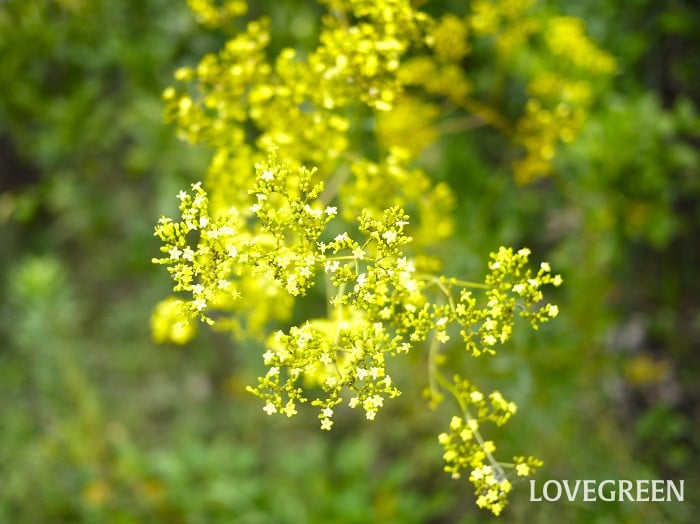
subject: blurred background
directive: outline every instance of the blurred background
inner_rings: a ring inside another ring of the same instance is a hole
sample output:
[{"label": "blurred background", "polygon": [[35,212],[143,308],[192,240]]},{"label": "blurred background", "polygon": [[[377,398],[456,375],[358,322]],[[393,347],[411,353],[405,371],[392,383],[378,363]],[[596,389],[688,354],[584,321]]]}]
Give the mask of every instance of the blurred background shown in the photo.
[{"label": "blurred background", "polygon": [[[420,396],[424,378],[409,369],[398,371],[403,397],[389,404],[373,424],[353,414],[338,420],[331,434],[319,431],[313,413],[286,420],[263,416],[258,401],[242,389],[255,381],[260,364],[259,347],[204,329],[185,347],[151,343],[149,320],[154,305],[170,292],[168,275],[149,260],[159,252],[152,228],[161,214],[176,214],[176,192],[204,176],[210,153],[177,141],[174,131],[163,123],[161,95],[177,67],[195,64],[204,53],[219,49],[225,36],[199,27],[183,0],[6,0],[0,4],[0,522],[15,523],[463,523],[496,520],[475,507],[470,484],[445,475],[435,428],[446,424],[441,414],[428,411]],[[430,173],[449,182],[458,195],[456,236],[443,250],[450,272],[473,277],[483,271],[487,253],[502,244],[531,247],[535,261],[548,260],[566,282],[555,296],[561,316],[534,335],[522,330],[496,359],[472,361],[469,376],[484,390],[497,387],[520,407],[516,418],[493,434],[506,455],[530,453],[545,460],[537,482],[549,479],[684,479],[686,503],[530,503],[528,486],[517,484],[502,522],[691,522],[700,489],[700,206],[700,9],[691,0],[626,2],[624,11],[612,0],[542,1],[546,9],[583,18],[592,38],[618,60],[618,74],[593,108],[580,139],[557,153],[553,176],[525,186],[514,184],[509,163],[502,158],[503,138],[486,128],[444,136],[425,158]],[[276,48],[294,42],[313,42],[320,8],[314,1],[253,1],[253,11],[270,13]],[[432,12],[465,11],[464,2],[432,0],[424,7]],[[476,51],[469,66],[489,73]]]}]

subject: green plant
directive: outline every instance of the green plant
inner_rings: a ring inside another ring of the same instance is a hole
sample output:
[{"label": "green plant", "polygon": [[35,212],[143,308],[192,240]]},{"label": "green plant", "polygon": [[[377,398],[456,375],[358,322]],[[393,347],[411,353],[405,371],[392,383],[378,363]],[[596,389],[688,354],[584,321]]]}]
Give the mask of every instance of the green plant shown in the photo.
[{"label": "green plant", "polygon": [[[175,76],[193,89],[166,88],[167,118],[177,124],[179,137],[215,149],[205,182],[179,194],[181,219],[161,218],[156,229],[164,256],[153,261],[167,266],[180,297],[170,297],[158,307],[151,322],[159,339],[183,343],[191,336],[197,319],[241,337],[252,335],[264,339],[271,321],[289,322],[295,303],[313,289],[326,298],[326,317],[308,316],[288,329],[275,331],[267,340],[263,359],[268,371],[248,390],[262,399],[264,412],[293,416],[302,402],[317,406],[321,428],[330,431],[337,406],[361,407],[371,421],[387,399],[401,394],[387,369],[388,359],[426,346],[428,372],[427,401],[435,407],[448,392],[460,408],[439,440],[445,449],[446,470],[458,479],[465,472],[476,488],[477,504],[499,515],[512,485],[505,470],[511,468],[516,476],[530,476],[541,462],[531,457],[515,457],[510,464],[494,459],[495,445],[480,434],[483,423],[504,424],[517,408],[497,391],[485,395],[453,371],[453,352],[466,349],[469,356],[489,355],[511,338],[516,313],[536,328],[558,314],[557,306],[544,302],[543,287],[563,282],[544,261],[537,270],[528,268],[529,249],[501,248],[490,256],[489,272],[482,283],[441,276],[440,244],[452,235],[451,211],[455,196],[445,183],[432,181],[418,166],[420,152],[439,138],[438,117],[465,111],[472,114],[455,128],[454,118],[443,121],[448,133],[487,123],[525,153],[512,161],[516,180],[523,183],[549,174],[557,143],[575,139],[596,91],[592,77],[611,73],[615,61],[585,37],[582,21],[531,9],[532,2],[474,2],[469,13],[432,16],[406,1],[326,0],[316,47],[270,51],[270,21],[264,18],[251,21],[215,54],[207,54],[196,68],[180,68]],[[462,66],[473,46],[490,46],[498,60],[496,84],[512,78],[525,82],[527,96],[514,123],[483,95]],[[194,1],[188,2],[203,23],[230,30],[247,9],[242,1]],[[406,127],[426,131],[406,138]]]}]

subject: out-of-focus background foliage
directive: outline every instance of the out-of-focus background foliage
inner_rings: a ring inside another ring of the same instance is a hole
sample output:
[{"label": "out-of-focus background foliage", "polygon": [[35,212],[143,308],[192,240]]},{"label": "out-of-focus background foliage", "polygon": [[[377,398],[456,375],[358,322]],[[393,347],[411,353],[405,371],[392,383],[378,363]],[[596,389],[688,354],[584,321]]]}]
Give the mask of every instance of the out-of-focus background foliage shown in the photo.
[{"label": "out-of-focus background foliage", "polygon": [[[475,508],[469,485],[444,475],[434,427],[444,423],[420,401],[423,376],[401,376],[403,394],[371,424],[359,417],[338,420],[332,434],[320,433],[313,415],[284,420],[264,416],[257,401],[242,391],[255,378],[259,360],[256,348],[204,330],[187,346],[157,346],[150,341],[149,318],[153,305],[169,292],[167,274],[149,262],[159,247],[151,232],[159,215],[175,212],[177,191],[203,176],[208,153],[179,142],[162,120],[161,94],[176,68],[219,48],[224,37],[198,27],[183,0],[4,0],[0,10],[0,523],[337,523],[482,522],[493,517]],[[445,137],[427,160],[434,176],[448,180],[458,194],[458,235],[444,248],[452,269],[471,277],[482,270],[486,254],[501,244],[530,245],[536,258],[549,260],[566,281],[557,296],[561,317],[534,335],[522,334],[495,359],[474,361],[470,375],[482,388],[496,387],[519,404],[519,414],[497,435],[505,451],[533,453],[547,462],[537,479],[685,479],[686,503],[530,503],[527,485],[517,485],[502,522],[690,522],[700,489],[700,174],[700,11],[691,0],[624,2],[593,0],[574,2],[550,0],[545,8],[583,18],[593,39],[617,58],[619,73],[592,112],[581,138],[558,154],[554,176],[528,186],[515,185],[496,134],[483,128]],[[270,12],[278,45],[313,39],[319,8],[313,1],[253,1],[253,10]],[[464,10],[464,2],[434,0],[425,6],[432,11]]]}]

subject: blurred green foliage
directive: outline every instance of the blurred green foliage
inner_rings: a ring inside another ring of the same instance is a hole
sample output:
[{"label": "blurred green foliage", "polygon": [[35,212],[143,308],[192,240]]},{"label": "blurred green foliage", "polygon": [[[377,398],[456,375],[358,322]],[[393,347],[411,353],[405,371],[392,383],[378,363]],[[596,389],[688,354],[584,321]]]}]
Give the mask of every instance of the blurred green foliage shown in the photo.
[{"label": "blurred green foliage", "polygon": [[[280,421],[261,416],[258,404],[242,392],[259,365],[256,349],[205,331],[187,348],[154,346],[148,331],[149,310],[166,291],[169,282],[149,261],[158,249],[151,230],[159,214],[173,210],[175,193],[206,170],[207,152],[180,144],[162,121],[161,92],[175,69],[220,46],[223,36],[199,28],[183,2],[82,0],[0,1],[0,360],[0,522],[25,523],[48,522],[124,523],[473,522],[489,518],[474,509],[470,488],[445,476],[434,432],[435,417],[419,401],[388,407],[372,425],[341,412],[332,435],[320,434],[313,420]],[[499,439],[516,450],[520,441],[546,462],[540,478],[685,478],[687,503],[679,504],[533,504],[524,485],[516,487],[507,522],[690,522],[700,487],[700,389],[700,276],[700,125],[699,10],[689,1],[636,0],[624,8],[609,0],[570,3],[549,0],[545,8],[585,18],[595,39],[618,59],[619,75],[592,112],[580,139],[559,154],[553,177],[525,187],[513,183],[498,137],[482,129],[447,136],[421,159],[432,173],[447,180],[459,195],[457,240],[443,247],[451,275],[479,273],[483,255],[501,244],[527,245],[565,276],[559,295],[561,318],[536,335],[516,336],[512,350],[472,365],[483,386],[498,387],[519,404],[519,416]],[[314,39],[315,2],[255,2],[255,10],[271,12],[277,45]],[[421,379],[397,370],[406,396],[419,399]],[[425,8],[464,10],[463,3],[433,0]]]}]

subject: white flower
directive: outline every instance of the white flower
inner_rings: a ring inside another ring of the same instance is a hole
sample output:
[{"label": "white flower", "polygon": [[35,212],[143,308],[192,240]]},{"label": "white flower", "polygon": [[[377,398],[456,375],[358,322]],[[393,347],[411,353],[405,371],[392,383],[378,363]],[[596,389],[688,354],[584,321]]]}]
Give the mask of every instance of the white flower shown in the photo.
[{"label": "white flower", "polygon": [[263,409],[268,415],[272,415],[273,413],[277,412],[277,408],[276,407],[273,403],[269,402],[270,403],[267,403]]},{"label": "white flower", "polygon": [[298,413],[296,409],[295,404],[292,400],[289,400],[285,406],[284,411],[288,418],[294,415]]},{"label": "white flower", "polygon": [[515,285],[514,285],[512,289],[512,291],[522,296],[522,295],[525,290],[525,286],[523,283],[519,283]]},{"label": "white flower", "polygon": [[384,238],[387,244],[391,244],[396,241],[397,235],[395,231],[391,230],[387,230],[382,234],[382,238]]},{"label": "white flower", "polygon": [[194,199],[192,204],[193,208],[201,208],[203,207],[205,202],[205,198],[202,194],[198,194]]},{"label": "white flower", "polygon": [[285,288],[290,294],[294,295],[298,295],[299,291],[297,279],[296,275],[292,275],[294,274],[288,276]]},{"label": "white flower", "polygon": [[312,208],[309,204],[305,204],[304,208],[307,213],[313,217],[317,218],[321,216],[322,212],[321,210]]},{"label": "white flower", "polygon": [[333,261],[327,261],[325,265],[325,271],[331,273],[335,273],[338,269],[340,264],[337,260]]},{"label": "white flower", "polygon": [[438,341],[442,343],[446,343],[450,339],[449,335],[447,335],[445,331],[438,331],[435,336]]}]

